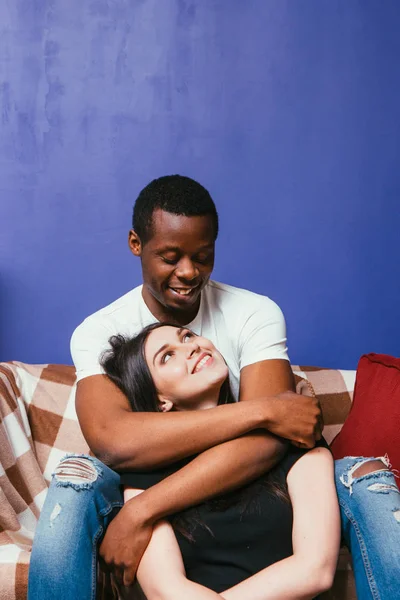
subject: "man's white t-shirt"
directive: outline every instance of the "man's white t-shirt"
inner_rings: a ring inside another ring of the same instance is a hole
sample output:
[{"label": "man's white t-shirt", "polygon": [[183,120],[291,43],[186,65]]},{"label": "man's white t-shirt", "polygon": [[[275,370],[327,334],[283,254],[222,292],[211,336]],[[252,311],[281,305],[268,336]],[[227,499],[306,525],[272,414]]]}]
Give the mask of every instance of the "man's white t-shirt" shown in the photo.
[{"label": "man's white t-shirt", "polygon": [[[267,297],[242,289],[209,280],[201,294],[200,308],[196,317],[187,327],[203,337],[210,339],[224,357],[229,369],[231,386],[234,396],[238,400],[240,371],[245,366],[269,359],[280,359],[289,360],[287,351],[285,319],[282,312],[275,302]],[[144,327],[157,321],[142,298],[142,285],[135,288],[109,305],[86,318],[73,333],[71,341],[71,352],[77,375],[78,381],[89,376],[104,373],[100,363],[102,355],[109,347],[109,338],[117,334],[132,337]]]}]

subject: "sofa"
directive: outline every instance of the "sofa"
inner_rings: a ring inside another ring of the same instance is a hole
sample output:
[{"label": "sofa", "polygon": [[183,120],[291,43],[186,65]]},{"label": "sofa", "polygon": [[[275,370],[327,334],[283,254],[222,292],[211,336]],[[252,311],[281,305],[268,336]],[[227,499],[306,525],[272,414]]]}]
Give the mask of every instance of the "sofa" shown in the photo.
[{"label": "sofa", "polygon": [[[1,600],[22,600],[26,598],[30,554],[37,521],[45,499],[52,472],[60,459],[67,453],[87,453],[89,449],[80,430],[75,411],[75,372],[73,366],[61,365],[32,365],[19,362],[0,363],[0,596]],[[340,430],[351,407],[356,372],[312,367],[293,366],[297,392],[308,395],[316,395],[321,402],[325,424],[324,435],[329,444]],[[333,588],[322,596],[325,600],[356,600],[356,595],[350,557],[346,549],[342,547]],[[99,570],[99,598],[118,598],[118,593],[108,576]]]}]

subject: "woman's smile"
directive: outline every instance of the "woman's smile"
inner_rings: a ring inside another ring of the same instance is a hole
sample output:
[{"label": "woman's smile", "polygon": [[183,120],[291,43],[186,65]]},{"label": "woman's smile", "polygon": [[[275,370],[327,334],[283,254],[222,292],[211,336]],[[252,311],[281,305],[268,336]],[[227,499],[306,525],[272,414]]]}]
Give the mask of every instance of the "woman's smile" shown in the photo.
[{"label": "woman's smile", "polygon": [[200,371],[205,368],[212,366],[213,362],[213,358],[211,354],[204,352],[200,355],[200,356],[195,365],[192,373],[196,373]]},{"label": "woman's smile", "polygon": [[153,330],[146,339],[145,352],[146,361],[160,398],[167,399],[170,405],[176,410],[192,410],[199,409],[205,406],[217,405],[221,386],[228,376],[228,368],[222,356],[215,347],[210,340],[197,335],[189,329],[166,325]]}]

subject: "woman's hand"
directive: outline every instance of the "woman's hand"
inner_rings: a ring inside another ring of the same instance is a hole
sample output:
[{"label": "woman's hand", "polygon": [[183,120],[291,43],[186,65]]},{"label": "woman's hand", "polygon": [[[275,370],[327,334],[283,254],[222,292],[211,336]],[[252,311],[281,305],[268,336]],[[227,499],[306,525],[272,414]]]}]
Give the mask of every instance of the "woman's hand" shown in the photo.
[{"label": "woman's hand", "polygon": [[112,521],[108,527],[106,533],[99,550],[100,556],[106,564],[108,568],[112,570],[119,581],[128,587],[133,584],[138,566],[143,555],[150,541],[153,530],[153,524],[148,518],[138,496],[129,501],[124,505],[119,513]]}]

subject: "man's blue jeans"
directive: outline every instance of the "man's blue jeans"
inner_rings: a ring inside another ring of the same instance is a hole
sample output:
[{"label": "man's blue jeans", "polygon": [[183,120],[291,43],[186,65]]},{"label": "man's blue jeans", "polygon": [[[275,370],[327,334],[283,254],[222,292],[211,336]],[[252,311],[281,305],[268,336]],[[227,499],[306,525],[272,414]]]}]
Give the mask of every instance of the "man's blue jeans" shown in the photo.
[{"label": "man's blue jeans", "polygon": [[[123,504],[119,475],[94,458],[85,456],[71,456],[63,458],[56,470],[40,518],[33,546],[29,573],[28,600],[89,600],[96,598],[97,560],[98,545],[109,523]],[[362,600],[400,600],[400,495],[392,471],[377,471],[354,479],[353,473],[362,463],[370,459],[349,457],[336,462],[336,483],[341,512],[344,538],[352,553],[358,598]]]},{"label": "man's blue jeans", "polygon": [[[335,462],[335,475],[342,522],[342,531],[346,544],[351,552],[356,583],[357,597],[361,600],[400,600],[400,494],[393,472],[389,470],[372,472],[360,477],[354,476],[354,472],[362,463],[372,459],[356,457],[348,457]],[[385,458],[379,458],[382,462],[389,464]]]}]

